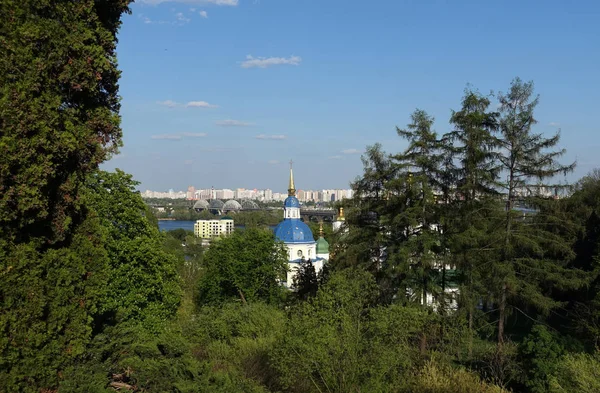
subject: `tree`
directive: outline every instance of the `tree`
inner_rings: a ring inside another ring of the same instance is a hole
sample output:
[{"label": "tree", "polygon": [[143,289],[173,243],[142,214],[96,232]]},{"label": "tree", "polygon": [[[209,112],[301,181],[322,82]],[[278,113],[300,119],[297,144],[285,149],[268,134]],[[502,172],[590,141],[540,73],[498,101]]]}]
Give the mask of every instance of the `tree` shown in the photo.
[{"label": "tree", "polygon": [[452,111],[450,122],[455,129],[443,136],[441,144],[442,148],[455,163],[444,163],[449,172],[442,175],[443,179],[452,181],[452,183],[443,185],[443,191],[447,194],[445,214],[445,230],[448,240],[447,244],[454,259],[454,263],[461,273],[461,281],[460,296],[462,305],[467,312],[469,329],[472,337],[474,326],[474,316],[476,304],[486,296],[487,289],[483,285],[482,276],[486,271],[485,265],[491,257],[489,245],[490,219],[497,207],[494,198],[498,193],[496,188],[500,169],[495,151],[498,142],[495,137],[498,126],[498,113],[489,111],[490,99],[473,90],[467,89],[463,98],[461,111]]},{"label": "tree", "polygon": [[300,299],[305,300],[315,295],[317,292],[319,284],[318,280],[318,276],[311,259],[305,260],[303,259],[297,271],[297,273],[294,277],[292,287],[295,290],[296,294]]},{"label": "tree", "polygon": [[397,293],[397,284],[393,282],[386,256],[390,235],[382,223],[381,218],[388,213],[388,198],[390,182],[396,177],[397,167],[393,165],[391,157],[383,151],[380,143],[367,147],[365,154],[361,157],[365,173],[351,184],[355,193],[347,208],[347,231],[340,236],[340,243],[335,245],[335,254],[331,259],[335,266],[341,268],[361,268],[373,274],[382,289],[382,295],[389,300]]},{"label": "tree", "polygon": [[409,144],[405,151],[392,157],[394,165],[397,166],[396,178],[390,182],[389,210],[383,219],[393,237],[387,250],[390,261],[396,272],[404,277],[404,290],[416,294],[417,302],[427,305],[427,294],[437,297],[438,291],[436,283],[439,270],[443,269],[444,263],[440,263],[441,243],[439,208],[437,204],[438,180],[442,158],[439,151],[436,133],[431,129],[434,121],[425,111],[417,109],[411,116],[412,122],[404,129],[396,128],[398,135],[407,140]]},{"label": "tree", "polygon": [[48,244],[68,239],[82,212],[79,190],[87,174],[91,173],[121,145],[118,86],[119,73],[115,53],[117,32],[121,23],[121,15],[128,10],[129,0],[58,2],[47,0],[6,0],[0,6],[0,79],[0,143],[2,150],[0,161],[0,230],[4,238],[19,242],[38,237]]},{"label": "tree", "polygon": [[87,179],[85,204],[99,216],[105,235],[101,240],[108,252],[109,260],[107,275],[106,292],[100,307],[96,323],[101,325],[134,320],[142,322],[150,329],[156,329],[176,311],[180,301],[181,291],[180,279],[177,275],[177,262],[175,258],[163,250],[161,233],[148,221],[148,212],[140,195],[134,190],[137,184],[132,177],[117,169],[115,173],[99,171]]},{"label": "tree", "polygon": [[524,384],[534,393],[542,393],[547,392],[549,387],[550,377],[555,374],[559,365],[559,361],[563,354],[564,350],[560,344],[557,336],[552,334],[547,328],[542,325],[535,325],[529,336],[525,338],[519,347],[519,351],[520,359],[526,371],[524,377]]},{"label": "tree", "polygon": [[[519,297],[519,303],[532,304],[542,310],[547,310],[558,305],[544,294],[549,283],[563,281],[561,285],[568,285],[563,278],[570,272],[564,271],[564,261],[573,258],[570,246],[548,226],[557,225],[549,215],[552,210],[544,209],[534,218],[526,222],[513,210],[517,200],[527,201],[530,206],[536,203],[535,197],[540,196],[539,192],[550,186],[541,182],[561,173],[566,174],[572,171],[576,164],[562,165],[556,160],[565,153],[564,149],[547,151],[556,146],[560,137],[559,132],[549,138],[532,132],[532,126],[536,124],[534,112],[539,100],[537,96],[533,97],[534,86],[532,81],[525,83],[518,78],[512,81],[509,92],[498,96],[502,115],[500,123],[500,154],[497,156],[508,179],[501,184],[506,191],[506,206],[503,225],[504,231],[499,263],[495,265],[494,280],[501,283],[498,301],[499,316],[498,321],[498,343],[503,344],[507,304],[511,297]],[[538,184],[531,184],[534,179]]]},{"label": "tree", "polygon": [[99,218],[84,205],[82,188],[88,176],[121,145],[118,86],[119,73],[116,62],[116,35],[120,26],[122,13],[128,12],[129,0],[59,2],[47,0],[8,0],[0,2],[0,147],[0,297],[0,390],[29,392],[54,391],[66,367],[84,354],[94,328],[93,317],[101,306],[108,265],[108,253],[100,242],[105,234]]},{"label": "tree", "polygon": [[283,290],[279,282],[284,278],[287,267],[287,252],[283,244],[276,241],[272,231],[266,229],[250,228],[243,231],[237,231],[228,237],[215,239],[204,256],[205,273],[200,281],[198,302],[202,304],[218,304],[229,299],[239,299],[244,303],[260,300],[273,303],[279,300]]}]

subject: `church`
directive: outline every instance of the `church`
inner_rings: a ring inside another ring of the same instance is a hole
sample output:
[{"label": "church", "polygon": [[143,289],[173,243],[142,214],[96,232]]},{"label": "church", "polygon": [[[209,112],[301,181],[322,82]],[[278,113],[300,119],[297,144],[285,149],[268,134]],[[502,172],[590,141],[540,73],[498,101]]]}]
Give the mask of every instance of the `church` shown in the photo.
[{"label": "church", "polygon": [[311,228],[301,220],[300,209],[300,203],[296,196],[296,191],[294,183],[293,170],[290,164],[290,174],[288,190],[288,196],[284,202],[284,219],[278,224],[274,230],[276,239],[282,241],[286,246],[288,253],[288,269],[286,281],[282,284],[290,289],[293,284],[293,280],[297,273],[298,268],[303,261],[310,261],[318,274],[329,259],[329,243],[324,239],[322,229],[319,239],[315,242]]}]

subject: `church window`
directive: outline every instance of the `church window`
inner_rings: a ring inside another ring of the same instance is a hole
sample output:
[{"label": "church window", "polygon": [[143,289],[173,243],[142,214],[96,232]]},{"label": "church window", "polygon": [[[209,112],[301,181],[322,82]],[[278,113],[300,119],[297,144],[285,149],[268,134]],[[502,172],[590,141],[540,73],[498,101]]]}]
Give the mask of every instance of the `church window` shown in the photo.
[{"label": "church window", "polygon": [[302,257],[302,250],[298,250],[297,255],[298,257]]}]

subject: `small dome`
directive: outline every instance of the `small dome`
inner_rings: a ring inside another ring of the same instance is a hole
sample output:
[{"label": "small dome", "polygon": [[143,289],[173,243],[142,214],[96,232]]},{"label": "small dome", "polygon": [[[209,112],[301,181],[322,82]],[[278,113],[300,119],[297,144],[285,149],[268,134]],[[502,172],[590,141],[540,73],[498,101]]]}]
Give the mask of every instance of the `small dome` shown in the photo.
[{"label": "small dome", "polygon": [[274,230],[275,235],[277,239],[282,241],[285,243],[314,243],[314,238],[311,230],[304,222],[299,219],[285,219],[278,224]]},{"label": "small dome", "polygon": [[300,204],[298,200],[295,196],[289,196],[285,199],[284,206],[284,207],[289,208],[299,208],[300,206]]},{"label": "small dome", "polygon": [[258,204],[254,201],[252,200],[246,199],[241,201],[241,205],[242,209],[250,210],[254,210],[259,209],[259,208]]},{"label": "small dome", "polygon": [[228,200],[228,201],[224,203],[223,209],[227,211],[233,210],[235,211],[240,210],[242,209],[242,205],[238,202],[235,200]]},{"label": "small dome", "polygon": [[193,208],[196,210],[204,210],[209,208],[209,203],[205,200],[199,200],[194,204]]},{"label": "small dome", "polygon": [[209,205],[210,209],[223,209],[224,205],[224,204],[221,200],[217,199],[214,199],[210,201]]},{"label": "small dome", "polygon": [[316,245],[316,253],[319,254],[328,254],[329,252],[329,243],[322,237],[321,237],[317,240]]}]

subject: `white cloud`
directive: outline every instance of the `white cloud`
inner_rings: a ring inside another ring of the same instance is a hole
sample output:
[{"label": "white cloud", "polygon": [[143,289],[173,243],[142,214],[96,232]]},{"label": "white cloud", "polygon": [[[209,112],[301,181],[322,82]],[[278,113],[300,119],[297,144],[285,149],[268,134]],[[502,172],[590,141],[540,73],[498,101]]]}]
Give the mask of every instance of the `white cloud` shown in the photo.
[{"label": "white cloud", "polygon": [[287,136],[285,135],[272,135],[260,134],[255,136],[256,139],[269,140],[283,140],[287,138]]},{"label": "white cloud", "polygon": [[202,101],[190,101],[185,105],[186,107],[205,108],[215,108],[219,107],[217,105],[209,104],[208,102]]},{"label": "white cloud", "polygon": [[196,12],[196,8],[190,8],[190,10],[189,8],[190,12]]},{"label": "white cloud", "polygon": [[158,101],[157,104],[171,108],[180,107],[178,106],[183,106],[187,108],[217,108],[218,106],[219,105],[214,105],[209,103],[205,101],[191,101],[186,104],[185,105],[171,100],[168,100],[164,101]]},{"label": "white cloud", "polygon": [[160,140],[180,140],[182,137],[179,135],[167,134],[163,134],[161,135],[155,135],[151,136],[151,139]]},{"label": "white cloud", "polygon": [[254,57],[250,55],[246,55],[246,60],[241,63],[241,68],[254,68],[252,67],[265,68],[270,66],[279,65],[299,65],[302,60],[300,56],[290,56],[289,58],[275,57],[267,57],[269,58],[261,57]]},{"label": "white cloud", "polygon": [[179,12],[178,14],[177,12],[175,16],[177,20],[178,21],[182,24],[190,23],[191,19],[186,17],[183,13]]},{"label": "white cloud", "polygon": [[207,133],[191,133],[188,132],[180,134],[185,137],[203,137],[207,136]]},{"label": "white cloud", "polygon": [[219,6],[236,6],[239,4],[239,0],[138,0],[138,2],[153,5],[157,5],[163,3],[171,2],[175,2],[189,4],[211,4]]},{"label": "white cloud", "polygon": [[276,160],[270,160],[269,159],[268,164],[272,165],[276,165],[280,163],[280,161]]},{"label": "white cloud", "polygon": [[556,122],[550,122],[548,125],[552,127],[560,127],[560,123]]},{"label": "white cloud", "polygon": [[183,162],[187,165],[189,165],[193,164],[193,160],[186,160]]},{"label": "white cloud", "polygon": [[199,15],[203,18],[208,18],[207,12],[204,10],[203,10],[199,12]]},{"label": "white cloud", "polygon": [[165,100],[167,101],[162,101],[156,102],[160,105],[165,106],[171,108],[173,108],[177,106],[179,104],[171,100]]},{"label": "white cloud", "polygon": [[333,155],[335,156],[330,156],[327,158],[332,159],[340,159],[343,157],[340,155]]},{"label": "white cloud", "polygon": [[228,120],[221,120],[216,122],[216,125],[222,126],[226,126],[241,127],[252,126],[253,124],[252,123],[236,120],[226,119]]},{"label": "white cloud", "polygon": [[357,149],[352,148],[350,149],[346,149],[341,151],[341,153],[348,155],[351,154],[360,154],[361,152],[361,151]]}]

